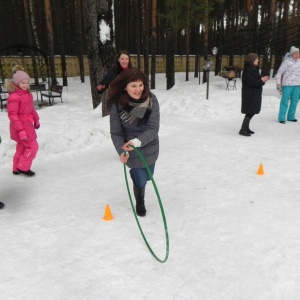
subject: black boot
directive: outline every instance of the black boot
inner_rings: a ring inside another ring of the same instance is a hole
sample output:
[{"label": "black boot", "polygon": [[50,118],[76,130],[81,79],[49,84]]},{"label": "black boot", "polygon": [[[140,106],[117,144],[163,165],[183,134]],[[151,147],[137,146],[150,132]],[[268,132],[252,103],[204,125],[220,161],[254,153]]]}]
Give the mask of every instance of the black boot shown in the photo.
[{"label": "black boot", "polygon": [[250,132],[249,125],[251,119],[248,117],[246,115],[243,121],[242,126],[239,132],[240,135],[247,136],[251,136],[251,132],[250,134],[249,130]]},{"label": "black boot", "polygon": [[0,203],[0,209],[4,208],[5,204],[1,202]]},{"label": "black boot", "polygon": [[136,199],[136,212],[138,216],[145,216],[146,214],[145,204],[144,201],[145,191],[145,187],[141,189],[135,186],[133,188],[135,197]]},{"label": "black boot", "polygon": [[135,184],[135,182],[133,174],[131,170],[130,171],[130,175],[132,179],[133,183],[133,188],[134,194],[136,201],[136,212],[138,216],[144,216],[146,215],[145,202],[144,204],[145,191],[145,187],[143,188],[138,188]]},{"label": "black boot", "polygon": [[[30,176],[31,177],[35,175],[35,172],[34,172],[30,170],[26,171],[21,171],[23,170],[18,169],[18,172],[27,176]],[[16,175],[15,172],[14,174]]]}]

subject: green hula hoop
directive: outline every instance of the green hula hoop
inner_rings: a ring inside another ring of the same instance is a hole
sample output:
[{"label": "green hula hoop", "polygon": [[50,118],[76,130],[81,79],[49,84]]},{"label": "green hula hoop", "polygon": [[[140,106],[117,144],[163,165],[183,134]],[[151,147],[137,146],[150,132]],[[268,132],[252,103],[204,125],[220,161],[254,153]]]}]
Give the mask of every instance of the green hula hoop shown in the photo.
[{"label": "green hula hoop", "polygon": [[160,259],[154,252],[148,242],[143,231],[137,216],[132,199],[129,186],[126,169],[126,164],[124,164],[124,172],[127,189],[132,209],[138,226],[145,243],[147,246],[150,252],[156,260],[160,262],[160,263],[164,263],[167,261],[169,254],[169,238],[167,224],[163,206],[162,203],[156,184],[149,168],[145,159],[141,153],[136,147],[132,146],[142,162],[142,163],[146,169],[149,176],[151,180],[156,193],[160,208],[163,221],[164,225],[165,234],[166,242],[166,253],[164,259]]}]

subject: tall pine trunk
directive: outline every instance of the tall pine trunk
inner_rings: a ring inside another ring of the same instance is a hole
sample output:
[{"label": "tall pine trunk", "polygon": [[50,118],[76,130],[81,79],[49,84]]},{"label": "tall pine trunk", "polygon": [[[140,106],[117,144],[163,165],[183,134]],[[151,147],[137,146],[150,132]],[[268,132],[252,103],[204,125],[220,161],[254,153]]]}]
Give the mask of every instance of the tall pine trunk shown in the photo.
[{"label": "tall pine trunk", "polygon": [[50,75],[51,79],[51,83],[52,85],[57,83],[55,67],[54,56],[54,45],[53,30],[53,26],[51,8],[51,0],[45,0],[45,11],[47,30],[48,45],[49,53]]},{"label": "tall pine trunk", "polygon": [[190,80],[189,79],[189,60],[190,42],[190,1],[187,2],[187,8],[186,6],[187,12],[186,10],[187,15],[187,19],[185,32],[186,36],[186,42],[185,46],[186,54],[186,81]]},{"label": "tall pine trunk", "polygon": [[144,46],[144,71],[147,76],[148,78],[149,76],[149,32],[149,19],[148,15],[149,7],[149,0],[142,0],[142,10],[143,26]]},{"label": "tall pine trunk", "polygon": [[[102,66],[105,68],[105,72],[114,64],[115,60],[116,52],[114,47],[115,43],[114,44],[113,17],[112,4],[112,0],[100,0],[100,9],[99,13],[97,17],[99,26],[102,24],[106,24],[110,29],[110,34],[106,36],[106,40],[101,40],[99,37],[99,41],[100,57],[102,62]],[[101,98],[102,106],[102,116],[105,116],[109,114],[107,107],[107,98],[105,92]],[[100,30],[101,35],[101,27]]]},{"label": "tall pine trunk", "polygon": [[152,7],[151,30],[152,34],[151,32],[151,89],[155,89],[155,81],[156,63],[156,47],[157,35],[157,31],[156,16],[157,18],[156,5],[157,5],[156,0],[152,0]]},{"label": "tall pine trunk", "polygon": [[66,61],[65,55],[65,51],[64,44],[65,46],[64,39],[64,31],[62,25],[62,21],[61,23],[62,17],[60,3],[60,1],[56,0],[54,2],[55,13],[56,15],[56,23],[55,21],[57,35],[58,37],[58,47],[60,51],[61,59],[62,72],[63,86],[67,86],[68,85],[67,80]]},{"label": "tall pine trunk", "polygon": [[89,66],[90,85],[91,89],[92,101],[94,110],[100,103],[101,98],[97,90],[97,86],[102,76],[101,70],[102,66],[102,62],[100,58],[99,52],[98,33],[98,25],[96,5],[96,0],[85,0],[83,3],[83,9],[85,17],[85,26],[86,24],[85,32],[87,47],[87,54]]},{"label": "tall pine trunk", "polygon": [[174,60],[175,52],[174,54],[175,38],[175,32],[172,27],[167,24],[166,27],[166,68],[167,86],[167,90],[171,89],[175,84],[175,73]]}]

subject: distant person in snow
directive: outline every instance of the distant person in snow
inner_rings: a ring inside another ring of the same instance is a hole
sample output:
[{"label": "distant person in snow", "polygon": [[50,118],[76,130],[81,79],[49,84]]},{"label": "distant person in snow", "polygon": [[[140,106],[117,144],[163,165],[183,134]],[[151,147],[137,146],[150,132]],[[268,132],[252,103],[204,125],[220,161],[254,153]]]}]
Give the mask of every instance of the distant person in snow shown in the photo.
[{"label": "distant person in snow", "polygon": [[158,135],[160,123],[160,113],[158,99],[150,91],[146,75],[138,69],[126,69],[110,84],[108,104],[110,109],[110,132],[113,143],[122,163],[126,163],[130,170],[130,174],[133,181],[133,188],[136,201],[136,212],[138,216],[146,216],[146,210],[144,201],[146,184],[150,179],[147,172],[138,155],[131,146],[132,145],[138,148],[144,157],[153,175],[155,164],[159,154],[159,137]]},{"label": "distant person in snow", "polygon": [[118,53],[115,64],[110,68],[108,70],[101,81],[97,87],[98,93],[101,94],[101,99],[103,110],[103,112],[108,113],[109,113],[109,110],[107,106],[108,97],[108,93],[107,93],[110,83],[123,71],[129,68],[133,68],[130,61],[130,57],[129,53],[125,50],[120,50]]},{"label": "distant person in snow", "polygon": [[286,55],[284,60],[281,64],[277,72],[276,77],[276,85],[277,89],[281,94],[281,99],[278,118],[279,123],[285,124],[286,120],[293,122],[297,122],[298,121],[295,115],[297,107],[299,101],[300,91],[300,62],[299,58],[300,56],[299,52],[299,48],[292,46],[289,53],[290,55]]},{"label": "distant person in snow", "polygon": [[[4,208],[5,204],[1,202],[0,203],[0,209]],[[1,146],[1,142],[2,140],[0,135],[0,137],[0,144]]]},{"label": "distant person in snow", "polygon": [[132,67],[130,60],[130,54],[125,50],[120,50],[118,53],[116,61],[114,65],[110,68],[109,69],[97,87],[98,92],[103,93],[109,86],[109,85],[122,71]]},{"label": "distant person in snow", "polygon": [[30,91],[30,77],[24,70],[22,66],[17,65],[13,69],[13,80],[7,83],[6,87],[9,94],[7,107],[8,115],[10,122],[10,135],[12,140],[16,141],[16,151],[13,160],[13,174],[18,175],[21,173],[27,176],[33,176],[36,174],[31,169],[31,167],[33,160],[36,156],[38,149],[36,130],[40,127],[39,117],[38,114],[34,108],[33,97]]},{"label": "distant person in snow", "polygon": [[257,53],[250,53],[245,56],[245,60],[244,69],[242,75],[242,95],[241,112],[245,115],[239,134],[248,137],[255,132],[249,129],[250,122],[253,116],[260,113],[262,100],[262,88],[269,78],[269,76],[262,76],[259,72],[259,61]]}]

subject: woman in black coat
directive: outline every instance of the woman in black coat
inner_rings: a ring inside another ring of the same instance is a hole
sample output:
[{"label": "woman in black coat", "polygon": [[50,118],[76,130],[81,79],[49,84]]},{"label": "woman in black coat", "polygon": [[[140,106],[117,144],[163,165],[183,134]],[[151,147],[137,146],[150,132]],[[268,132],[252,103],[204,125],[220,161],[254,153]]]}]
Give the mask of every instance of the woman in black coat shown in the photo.
[{"label": "woman in black coat", "polygon": [[258,63],[259,65],[258,55],[255,53],[250,53],[245,56],[245,64],[242,76],[242,102],[241,111],[245,116],[239,134],[245,136],[250,136],[255,133],[249,129],[249,125],[252,118],[255,114],[259,114],[261,109],[262,97],[262,88],[265,83],[269,78],[268,76],[260,76],[259,70]]},{"label": "woman in black coat", "polygon": [[97,87],[98,93],[102,93],[108,89],[109,85],[122,71],[132,67],[132,65],[130,59],[130,55],[128,51],[124,50],[120,50],[118,53],[115,64],[110,68],[108,70],[101,81]]}]

